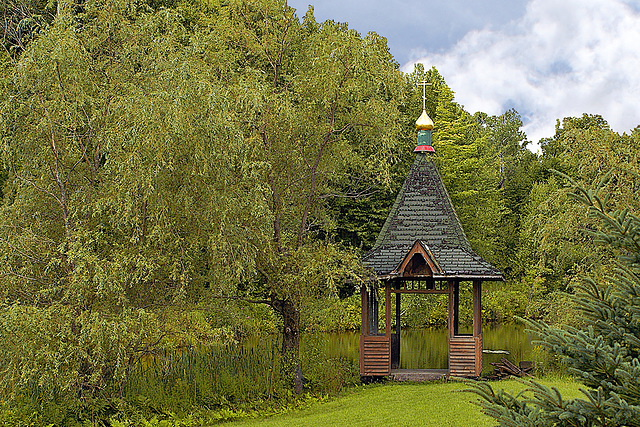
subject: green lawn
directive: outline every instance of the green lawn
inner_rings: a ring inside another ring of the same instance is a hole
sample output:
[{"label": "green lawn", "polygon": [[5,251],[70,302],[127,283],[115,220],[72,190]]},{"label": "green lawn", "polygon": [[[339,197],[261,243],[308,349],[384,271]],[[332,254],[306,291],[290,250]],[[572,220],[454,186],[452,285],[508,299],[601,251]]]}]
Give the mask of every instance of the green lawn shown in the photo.
[{"label": "green lawn", "polygon": [[[233,427],[240,426],[413,426],[466,426],[496,426],[496,421],[482,414],[479,407],[470,402],[476,399],[474,394],[458,392],[466,387],[460,382],[433,383],[393,383],[355,388],[330,402],[314,404],[309,408],[300,411],[274,417],[230,423]],[[577,397],[579,384],[571,381],[554,379],[539,381],[548,386],[556,386],[566,398]],[[512,392],[524,388],[520,383],[512,380],[492,383],[495,389],[504,389]]]}]

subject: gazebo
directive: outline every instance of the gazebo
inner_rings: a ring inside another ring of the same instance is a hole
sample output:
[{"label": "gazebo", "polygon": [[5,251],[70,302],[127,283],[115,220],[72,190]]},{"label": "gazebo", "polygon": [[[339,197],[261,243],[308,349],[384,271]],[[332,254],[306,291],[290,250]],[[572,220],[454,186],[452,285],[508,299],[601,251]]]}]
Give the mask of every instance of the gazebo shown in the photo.
[{"label": "gazebo", "polygon": [[[360,373],[362,377],[392,376],[400,379],[403,373],[398,370],[400,359],[400,294],[448,294],[448,370],[424,370],[421,379],[438,378],[444,375],[475,377],[480,375],[482,368],[482,336],[481,299],[482,281],[503,281],[502,274],[472,250],[434,161],[435,150],[431,143],[431,132],[434,125],[423,106],[423,112],[416,122],[418,144],[415,150],[415,160],[393,205],[372,249],[363,256],[364,264],[372,269],[384,288],[385,328],[381,331],[378,326],[379,296],[376,287],[363,287],[361,291],[362,302],[361,311],[362,321],[360,343]],[[472,334],[459,334],[460,282],[472,282],[473,325]],[[395,330],[392,332],[392,294],[396,294],[395,303]]]}]

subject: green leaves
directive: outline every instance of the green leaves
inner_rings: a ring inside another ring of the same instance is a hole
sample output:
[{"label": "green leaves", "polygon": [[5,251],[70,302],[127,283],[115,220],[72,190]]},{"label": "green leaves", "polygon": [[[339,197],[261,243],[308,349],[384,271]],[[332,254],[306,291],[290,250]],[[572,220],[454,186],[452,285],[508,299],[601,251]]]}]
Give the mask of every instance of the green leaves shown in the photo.
[{"label": "green leaves", "polygon": [[[0,222],[0,256],[3,262],[0,318],[23,309],[26,320],[51,324],[47,332],[25,325],[55,360],[67,351],[58,346],[59,333],[73,359],[59,365],[65,379],[51,387],[91,394],[103,387],[116,387],[142,352],[212,336],[209,324],[194,314],[200,307],[219,307],[220,297],[255,298],[295,310],[294,320],[310,298],[334,293],[337,286],[348,280],[357,285],[364,281],[357,254],[327,240],[335,223],[326,201],[337,196],[352,195],[389,181],[388,156],[397,151],[396,93],[402,77],[383,40],[373,33],[363,38],[342,24],[316,22],[310,13],[302,24],[283,0],[195,5],[120,0],[60,8],[60,17],[29,46],[15,63],[3,60],[1,115],[2,159],[9,173]],[[8,383],[24,386],[18,366],[28,366],[18,353],[9,353],[0,363]],[[29,375],[54,363],[29,352],[34,368],[27,369]],[[13,342],[1,330],[0,342]]]},{"label": "green leaves", "polygon": [[545,424],[566,425],[637,425],[640,418],[640,396],[638,392],[640,325],[637,307],[640,287],[637,264],[638,251],[637,240],[640,233],[637,216],[626,210],[610,211],[603,195],[613,175],[612,171],[601,178],[594,189],[585,189],[575,182],[570,180],[573,190],[572,197],[589,207],[588,213],[600,227],[592,231],[596,242],[609,247],[618,253],[619,262],[609,268],[610,274],[601,281],[588,277],[581,286],[576,287],[574,298],[581,322],[586,326],[582,330],[567,326],[552,327],[540,322],[526,321],[537,338],[536,344],[544,346],[561,357],[572,373],[589,388],[582,391],[586,398],[563,401],[559,393],[551,394],[540,385],[532,383],[533,398],[524,401],[536,409],[526,412],[521,405],[516,410],[502,401],[497,401],[486,390],[479,394],[484,400],[481,404],[491,416],[495,416],[504,425],[512,425],[498,417],[505,413],[512,419],[524,413],[529,421],[543,420]]}]

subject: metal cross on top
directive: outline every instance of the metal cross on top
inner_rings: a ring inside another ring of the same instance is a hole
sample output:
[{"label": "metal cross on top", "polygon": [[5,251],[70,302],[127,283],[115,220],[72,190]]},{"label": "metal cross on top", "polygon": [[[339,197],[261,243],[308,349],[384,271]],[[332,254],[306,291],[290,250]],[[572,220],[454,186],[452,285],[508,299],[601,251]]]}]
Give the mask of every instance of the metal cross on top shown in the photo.
[{"label": "metal cross on top", "polygon": [[416,84],[423,87],[423,97],[422,95],[423,103],[423,110],[427,111],[426,110],[426,86],[430,86],[433,84],[431,83],[430,83],[425,80],[424,80],[421,82]]}]

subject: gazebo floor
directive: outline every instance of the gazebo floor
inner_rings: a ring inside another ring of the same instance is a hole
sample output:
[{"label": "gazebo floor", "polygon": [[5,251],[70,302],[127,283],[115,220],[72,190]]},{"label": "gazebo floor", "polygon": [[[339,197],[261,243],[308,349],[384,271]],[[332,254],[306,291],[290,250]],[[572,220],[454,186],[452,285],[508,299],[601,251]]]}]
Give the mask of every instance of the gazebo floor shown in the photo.
[{"label": "gazebo floor", "polygon": [[389,380],[394,381],[405,381],[414,382],[431,381],[440,380],[448,376],[448,369],[392,369],[389,376]]}]

